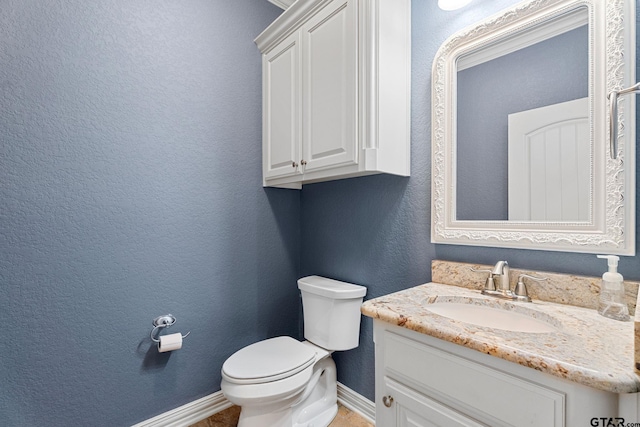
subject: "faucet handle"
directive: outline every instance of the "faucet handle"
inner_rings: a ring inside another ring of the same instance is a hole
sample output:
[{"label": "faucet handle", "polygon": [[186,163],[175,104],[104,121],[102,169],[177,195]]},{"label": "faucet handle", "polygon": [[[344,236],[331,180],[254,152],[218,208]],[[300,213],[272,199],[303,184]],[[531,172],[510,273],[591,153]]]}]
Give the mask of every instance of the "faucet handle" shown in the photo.
[{"label": "faucet handle", "polygon": [[544,278],[532,276],[527,274],[520,274],[518,277],[518,281],[513,293],[517,296],[526,297],[528,298],[528,292],[526,286],[524,282],[524,277],[536,281],[543,281],[548,280],[548,278]]},{"label": "faucet handle", "polygon": [[485,283],[484,290],[495,291],[496,289],[493,277],[493,273],[492,270],[488,269],[478,269],[470,268],[471,271],[481,273],[488,273],[489,275],[486,280]]}]

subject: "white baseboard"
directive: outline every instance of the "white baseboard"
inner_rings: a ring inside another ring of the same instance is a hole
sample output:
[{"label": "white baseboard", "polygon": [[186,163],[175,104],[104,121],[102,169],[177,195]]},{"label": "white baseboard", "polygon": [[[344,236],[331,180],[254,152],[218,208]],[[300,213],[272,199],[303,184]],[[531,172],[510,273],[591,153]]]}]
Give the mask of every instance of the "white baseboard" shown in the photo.
[{"label": "white baseboard", "polygon": [[[133,427],[187,427],[211,416],[234,405],[224,397],[222,390],[214,393],[157,416],[134,425]],[[342,384],[338,382],[337,387],[337,394],[338,402],[353,412],[357,413],[369,422],[375,424],[375,406],[373,402]]]},{"label": "white baseboard", "polygon": [[375,425],[375,404],[370,400],[342,384],[338,381],[337,388],[338,402],[353,412],[357,413],[371,423]]},{"label": "white baseboard", "polygon": [[233,404],[224,397],[222,391],[217,392],[209,395],[179,407],[137,424],[131,427],[187,427],[211,416],[233,405]]}]

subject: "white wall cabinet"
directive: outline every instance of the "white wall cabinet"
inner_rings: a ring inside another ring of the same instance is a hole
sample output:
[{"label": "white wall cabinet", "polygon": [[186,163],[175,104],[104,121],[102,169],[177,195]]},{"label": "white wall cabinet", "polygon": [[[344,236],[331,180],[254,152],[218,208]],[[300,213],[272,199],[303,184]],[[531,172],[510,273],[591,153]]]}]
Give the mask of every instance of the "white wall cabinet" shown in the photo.
[{"label": "white wall cabinet", "polygon": [[301,154],[300,140],[301,136],[300,97],[301,92],[300,47],[300,33],[294,33],[280,43],[263,57],[263,136],[265,147],[263,154],[263,174],[265,180],[300,175],[300,169],[294,165],[300,162]]},{"label": "white wall cabinet", "polygon": [[255,40],[263,56],[263,185],[301,189],[302,184],[385,172],[408,177],[410,171],[410,8],[411,0],[314,0],[294,3]]},{"label": "white wall cabinet", "polygon": [[566,427],[591,425],[591,418],[615,418],[624,412],[626,396],[599,390],[559,378],[463,347],[378,320],[374,320],[374,332],[376,367],[376,424],[384,427],[453,426],[515,426]]}]

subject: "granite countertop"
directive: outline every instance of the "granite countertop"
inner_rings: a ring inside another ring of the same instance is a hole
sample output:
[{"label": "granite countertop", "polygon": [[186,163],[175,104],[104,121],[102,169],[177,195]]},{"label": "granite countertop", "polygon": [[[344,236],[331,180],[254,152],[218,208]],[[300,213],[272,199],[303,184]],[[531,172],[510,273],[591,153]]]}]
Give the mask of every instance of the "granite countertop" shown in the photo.
[{"label": "granite countertop", "polygon": [[[366,301],[360,309],[364,315],[457,344],[565,379],[598,389],[618,393],[634,393],[640,391],[640,379],[634,370],[634,321],[623,322],[605,318],[592,309],[543,301],[528,303],[511,302],[481,295],[480,291],[449,285],[429,283]],[[428,304],[436,302],[464,302],[471,303],[486,300],[482,305],[499,306],[518,312],[522,312],[554,325],[559,330],[548,333],[532,333],[516,332],[479,326],[450,319],[427,311]]]}]

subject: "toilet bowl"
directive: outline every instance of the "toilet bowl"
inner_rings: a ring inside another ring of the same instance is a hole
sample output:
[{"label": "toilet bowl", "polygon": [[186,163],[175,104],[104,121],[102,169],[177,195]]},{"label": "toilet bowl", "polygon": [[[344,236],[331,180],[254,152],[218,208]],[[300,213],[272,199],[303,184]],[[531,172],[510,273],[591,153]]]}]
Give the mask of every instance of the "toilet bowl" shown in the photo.
[{"label": "toilet bowl", "polygon": [[231,355],[223,364],[221,389],[227,399],[241,408],[238,427],[327,427],[337,412],[337,387],[336,366],[330,354],[335,350],[347,350],[358,346],[361,303],[366,291],[364,287],[311,275],[298,281],[302,296],[306,341],[301,342],[290,337],[275,337],[252,344]]}]

